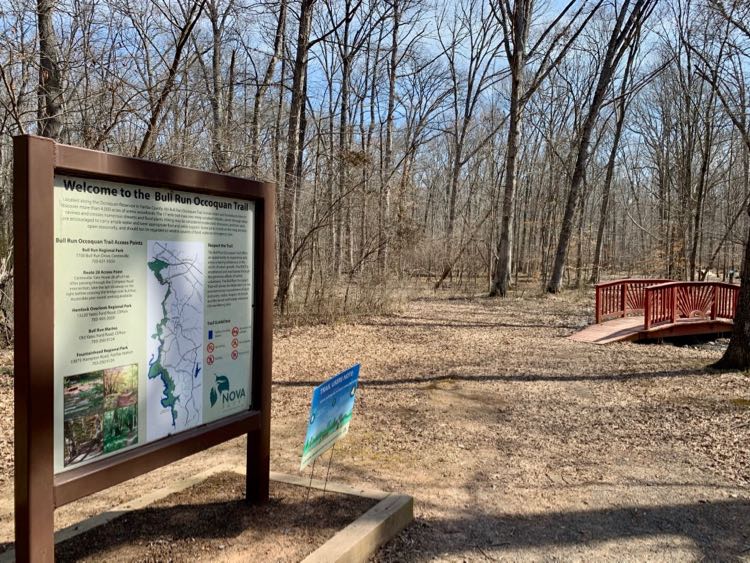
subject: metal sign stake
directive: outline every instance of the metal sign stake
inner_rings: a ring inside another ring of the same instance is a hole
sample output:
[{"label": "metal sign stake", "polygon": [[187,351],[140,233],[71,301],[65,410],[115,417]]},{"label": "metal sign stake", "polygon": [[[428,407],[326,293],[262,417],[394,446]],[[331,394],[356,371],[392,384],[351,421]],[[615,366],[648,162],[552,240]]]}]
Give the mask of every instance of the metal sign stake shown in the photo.
[{"label": "metal sign stake", "polygon": [[[317,459],[316,458],[313,462],[311,469],[309,483],[307,489],[305,500],[303,507],[303,513],[302,517],[303,521],[305,521],[310,493],[314,472]],[[307,530],[307,524],[305,524],[306,528]]]},{"label": "metal sign stake", "polygon": [[324,484],[323,495],[325,495],[327,487],[328,480],[331,464],[334,454],[335,447],[335,443],[331,448],[331,453],[329,459],[326,475]]}]

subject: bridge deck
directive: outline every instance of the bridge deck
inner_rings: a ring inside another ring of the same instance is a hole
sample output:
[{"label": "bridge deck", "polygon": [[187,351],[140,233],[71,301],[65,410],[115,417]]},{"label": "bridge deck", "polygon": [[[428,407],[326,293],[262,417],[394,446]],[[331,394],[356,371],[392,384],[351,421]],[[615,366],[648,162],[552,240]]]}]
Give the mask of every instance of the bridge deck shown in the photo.
[{"label": "bridge deck", "polygon": [[606,344],[619,341],[640,341],[655,340],[672,337],[719,334],[731,332],[733,325],[731,320],[697,318],[698,319],[681,319],[674,323],[662,324],[645,331],[643,316],[634,316],[615,319],[590,326],[568,337],[576,341],[599,344]]},{"label": "bridge deck", "polygon": [[639,332],[644,330],[644,322],[643,317],[626,317],[612,320],[597,324],[590,325],[582,330],[571,335],[570,339],[577,341],[584,342],[602,344],[624,340],[636,340]]}]

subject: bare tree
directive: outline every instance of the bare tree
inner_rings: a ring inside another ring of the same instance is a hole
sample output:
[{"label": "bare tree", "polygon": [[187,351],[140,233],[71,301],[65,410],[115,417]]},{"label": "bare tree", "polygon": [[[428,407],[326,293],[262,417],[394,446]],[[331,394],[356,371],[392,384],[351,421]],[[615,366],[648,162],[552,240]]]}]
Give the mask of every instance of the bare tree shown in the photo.
[{"label": "bare tree", "polygon": [[[146,123],[146,129],[136,153],[137,157],[144,157],[150,150],[169,97],[173,91],[183,58],[185,48],[198,21],[206,5],[206,0],[199,2],[191,2],[184,13],[175,16],[170,12],[162,11],[173,24],[176,31],[176,36],[172,50],[172,58],[166,69],[166,75],[161,82],[157,92],[149,93],[149,116]],[[147,30],[139,26],[135,25],[145,46],[152,43],[153,39],[147,35]]]},{"label": "bare tree", "polygon": [[62,115],[63,99],[62,78],[60,66],[60,55],[58,43],[53,24],[53,13],[55,5],[55,0],[38,0],[37,4],[38,30],[40,63],[39,80],[39,105],[38,118],[40,135],[59,140],[62,133]]},{"label": "bare tree", "polygon": [[[505,182],[494,278],[490,291],[491,296],[498,295],[505,296],[510,286],[512,262],[513,211],[517,186],[517,164],[524,108],[531,97],[550,73],[557,67],[586,25],[600,7],[602,2],[596,3],[590,10],[586,2],[581,2],[567,22],[562,23],[577,2],[571,1],[561,9],[541,33],[535,43],[529,49],[528,40],[533,23],[535,0],[498,0],[496,9],[493,3],[493,12],[503,28],[503,43],[510,71],[511,85],[505,167]],[[537,65],[531,77],[527,77],[529,63]],[[588,13],[582,22],[578,21],[588,9]]]},{"label": "bare tree", "polygon": [[[0,237],[0,284],[12,245],[10,135],[49,127],[64,142],[202,168],[273,178],[278,183],[279,303],[285,314],[376,311],[407,286],[452,284],[452,288],[505,294],[512,285],[545,289],[553,275],[572,285],[613,275],[647,275],[734,279],[744,256],[750,197],[750,152],[742,133],[748,129],[746,7],[736,0],[676,0],[665,4],[659,27],[643,26],[656,0],[540,2],[536,0],[465,0],[435,4],[418,0],[279,0],[275,2],[114,0],[103,3],[80,0],[5,0],[0,17]],[[571,268],[564,267],[569,246]],[[0,295],[0,311],[9,308]]]},{"label": "bare tree", "polygon": [[[739,2],[733,2],[727,5],[723,0],[713,0],[710,4],[712,10],[733,27],[732,52],[724,58],[724,41],[719,48],[708,52],[694,51],[700,55],[707,68],[702,71],[702,75],[712,86],[727,114],[742,137],[746,149],[750,154],[750,125],[748,121],[750,113],[750,105],[744,94],[747,87],[747,81],[743,71],[750,60],[747,49],[750,45],[750,27],[747,23],[750,17],[750,5]],[[745,370],[750,368],[750,232],[748,232],[741,272],[741,284],[734,322],[734,327],[730,343],[721,360],[714,365],[720,369],[740,369]],[[717,72],[720,66],[723,72]]]},{"label": "bare tree", "polygon": [[447,178],[445,220],[445,242],[444,265],[439,279],[444,280],[452,269],[453,240],[457,209],[461,172],[470,159],[497,131],[481,137],[473,146],[469,146],[472,140],[471,134],[475,127],[476,111],[483,98],[484,92],[498,84],[502,77],[497,68],[497,56],[502,46],[496,21],[483,2],[476,0],[468,0],[457,4],[454,19],[448,24],[449,30],[447,37],[442,34],[443,22],[438,23],[439,37],[445,56],[452,84],[451,93],[452,119],[447,131],[450,142],[450,165]]},{"label": "bare tree", "polygon": [[633,66],[639,46],[639,42],[634,42],[630,47],[629,53],[623,77],[620,85],[618,97],[615,101],[615,122],[611,148],[607,163],[606,176],[604,183],[600,211],[600,216],[594,252],[590,282],[595,283],[599,281],[602,248],[605,228],[609,211],[611,191],[614,176],[617,157],[626,117],[629,101],[632,94]]},{"label": "bare tree", "polygon": [[633,41],[639,37],[641,28],[651,15],[658,2],[654,0],[625,0],[616,12],[614,24],[601,65],[596,85],[586,117],[582,125],[577,151],[577,157],[563,218],[552,272],[547,287],[548,292],[555,293],[561,290],[564,269],[573,226],[573,221],[591,152],[591,138],[602,105],[620,62]]},{"label": "bare tree", "polygon": [[[223,56],[227,20],[234,9],[234,0],[228,0],[226,5],[222,6],[219,0],[207,0],[206,10],[211,26],[211,55],[210,78],[206,80],[207,86],[210,93],[209,97],[212,117],[211,124],[212,148],[212,158],[215,170],[219,172],[227,172],[230,166],[228,157],[227,138],[228,118],[231,114],[231,102],[234,85],[234,75],[235,53],[232,51],[228,80],[224,81]],[[228,81],[228,89],[224,83]]]},{"label": "bare tree", "polygon": [[[253,108],[251,116],[250,161],[252,174],[257,177],[260,173],[259,167],[260,153],[259,143],[260,129],[260,115],[264,99],[273,79],[276,65],[283,51],[287,17],[287,0],[279,0],[277,24],[274,36],[273,49],[268,59],[262,80],[258,84],[253,100]],[[280,95],[280,99],[284,97]]]},{"label": "bare tree", "polygon": [[281,188],[279,211],[279,269],[276,301],[283,314],[286,310],[292,275],[293,245],[293,202],[300,183],[300,165],[302,125],[304,121],[305,86],[312,18],[315,0],[302,0],[299,15],[299,23],[296,46],[296,52],[292,74],[291,98],[287,134],[287,148],[284,180]]}]

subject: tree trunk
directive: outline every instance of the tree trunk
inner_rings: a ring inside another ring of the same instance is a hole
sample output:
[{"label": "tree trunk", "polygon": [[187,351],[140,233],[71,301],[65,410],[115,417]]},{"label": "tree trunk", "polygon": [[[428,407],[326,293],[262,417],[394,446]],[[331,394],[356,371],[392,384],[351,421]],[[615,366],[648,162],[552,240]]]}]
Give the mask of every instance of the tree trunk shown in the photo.
[{"label": "tree trunk", "polygon": [[580,195],[580,189],[583,184],[590,153],[590,142],[598,112],[604,97],[605,85],[600,77],[600,83],[595,94],[589,113],[582,128],[581,137],[578,147],[578,154],[571,181],[571,185],[566,204],[553,265],[552,273],[547,288],[548,293],[558,293],[562,287],[562,281],[569,243],[572,236],[574,217]]},{"label": "tree trunk", "polygon": [[380,274],[385,277],[387,272],[387,261],[389,249],[388,238],[385,232],[389,225],[391,197],[391,182],[393,175],[392,165],[393,147],[393,135],[396,94],[395,90],[398,59],[398,44],[401,10],[398,2],[394,2],[393,7],[390,57],[388,71],[388,102],[386,120],[386,131],[383,164],[383,173],[381,177],[381,197],[378,229],[379,243],[377,258]]},{"label": "tree trunk", "polygon": [[600,275],[602,244],[603,246],[604,233],[608,215],[610,196],[616,162],[616,158],[624,123],[626,110],[624,100],[618,113],[616,126],[612,145],[608,161],[600,211],[600,215],[592,267],[592,274],[590,280],[592,284],[598,283]]},{"label": "tree trunk", "polygon": [[637,37],[639,28],[652,12],[655,5],[655,0],[637,0],[628,15],[628,10],[630,2],[626,1],[622,6],[611,35],[588,113],[582,127],[576,161],[562,223],[551,276],[546,288],[549,293],[560,292],[569,244],[571,239],[575,214],[591,151],[591,136],[608,89],[625,48]]},{"label": "tree trunk", "polygon": [[616,164],[616,158],[621,138],[628,106],[627,90],[629,86],[632,67],[638,47],[636,44],[629,52],[627,64],[619,93],[620,97],[616,114],[616,122],[612,147],[608,159],[600,213],[600,218],[597,233],[590,283],[594,284],[598,283],[600,276],[601,256],[604,233],[608,215],[611,190]]},{"label": "tree trunk", "polygon": [[[741,286],[734,321],[734,327],[730,343],[722,359],[713,366],[720,369],[733,369],[746,370],[750,369],[750,232],[749,230],[741,275]],[[750,215],[750,206],[747,211]]]},{"label": "tree trunk", "polygon": [[[506,296],[510,286],[511,280],[513,237],[513,210],[517,180],[517,161],[521,130],[522,113],[524,104],[521,100],[524,69],[526,62],[526,45],[531,14],[531,2],[517,0],[514,4],[512,15],[512,51],[507,37],[505,43],[506,53],[511,70],[511,91],[508,135],[507,140],[505,172],[505,184],[494,278],[489,296]],[[504,9],[503,18],[506,22],[505,29],[509,27],[510,14]]]},{"label": "tree trunk", "polygon": [[701,236],[701,230],[703,215],[703,210],[706,193],[708,189],[708,180],[709,168],[712,154],[711,150],[713,141],[713,118],[714,100],[712,95],[710,99],[709,106],[706,111],[705,122],[707,125],[707,129],[704,142],[698,188],[696,196],[696,205],[693,225],[692,240],[689,262],[690,268],[690,274],[689,279],[694,282],[696,271],[698,268],[698,249]]},{"label": "tree trunk", "polygon": [[203,0],[200,4],[194,3],[186,16],[185,23],[180,29],[174,48],[172,60],[167,71],[167,75],[160,93],[155,99],[150,108],[151,112],[147,124],[147,128],[136,154],[137,157],[142,158],[148,153],[152,144],[167,101],[175,86],[177,76],[182,60],[183,52],[195,26],[198,21],[205,6],[206,0]]},{"label": "tree trunk", "polygon": [[278,218],[279,240],[279,263],[278,284],[276,300],[282,314],[286,314],[292,273],[294,214],[294,195],[300,183],[299,157],[302,147],[300,140],[300,127],[305,101],[304,96],[306,69],[308,58],[308,45],[311,27],[312,15],[315,0],[302,0],[300,11],[300,19],[292,84],[290,105],[284,183],[279,187],[286,192],[282,199]]},{"label": "tree trunk", "polygon": [[511,274],[513,218],[513,209],[517,180],[517,159],[520,136],[521,109],[519,100],[520,80],[520,75],[518,80],[513,80],[511,96],[510,117],[506,154],[506,179],[500,228],[500,233],[497,251],[497,258],[494,278],[490,292],[490,296],[506,296],[510,286]]},{"label": "tree trunk", "polygon": [[52,14],[55,2],[54,0],[38,0],[37,6],[38,12],[38,29],[40,56],[39,87],[39,105],[38,110],[39,134],[56,140],[60,139],[62,132],[62,122],[61,118],[63,101],[61,72],[59,67],[60,53],[56,36],[54,31]]},{"label": "tree trunk", "polygon": [[222,75],[222,61],[223,25],[216,0],[208,3],[208,13],[211,24],[212,34],[212,56],[210,101],[212,117],[212,157],[214,168],[217,172],[223,173],[228,170],[228,161],[225,148],[224,91],[224,83]]},{"label": "tree trunk", "polygon": [[577,238],[576,268],[575,281],[574,287],[577,289],[581,287],[583,271],[583,241],[584,219],[586,204],[586,192],[579,199]]},{"label": "tree trunk", "polygon": [[455,153],[452,160],[451,171],[448,187],[447,199],[448,203],[446,230],[446,261],[450,260],[452,251],[453,234],[455,223],[457,199],[462,164],[463,148],[463,134],[459,132],[459,139],[455,146]]},{"label": "tree trunk", "polygon": [[[263,99],[272,81],[275,70],[276,62],[280,57],[284,44],[284,35],[286,26],[287,4],[287,0],[280,0],[279,8],[279,13],[274,41],[274,50],[269,61],[262,81],[258,86],[254,96],[253,107],[253,111],[251,117],[250,161],[252,174],[257,178],[260,174],[259,164],[260,158],[259,140],[260,130],[260,113]],[[280,92],[278,97],[283,98],[283,94]]]},{"label": "tree trunk", "polygon": [[349,233],[349,197],[345,196],[348,190],[349,182],[350,137],[348,133],[349,125],[349,105],[352,58],[353,54],[350,48],[350,27],[353,16],[351,9],[351,0],[345,0],[345,17],[344,21],[342,43],[339,47],[341,59],[341,90],[340,94],[341,108],[339,117],[338,140],[339,158],[338,167],[338,195],[339,201],[336,206],[334,214],[337,232],[337,240],[335,261],[336,265],[335,272],[339,276],[344,268],[344,264],[349,262],[346,243]]}]

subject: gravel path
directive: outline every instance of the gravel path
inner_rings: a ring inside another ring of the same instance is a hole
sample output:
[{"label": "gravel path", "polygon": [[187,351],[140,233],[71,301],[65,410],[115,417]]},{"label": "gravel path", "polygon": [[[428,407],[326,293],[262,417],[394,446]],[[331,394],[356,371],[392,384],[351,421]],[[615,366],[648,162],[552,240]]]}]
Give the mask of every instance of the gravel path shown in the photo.
[{"label": "gravel path", "polygon": [[[569,341],[566,336],[591,322],[592,296],[569,294],[562,297],[491,299],[427,299],[408,303],[401,313],[348,324],[279,329],[275,336],[272,469],[291,473],[297,469],[312,385],[359,360],[362,364],[362,382],[350,435],[335,448],[330,479],[414,495],[417,521],[375,557],[380,561],[621,560],[750,560],[750,378],[745,374],[716,372],[705,367],[720,357],[720,347],[619,344],[600,346]],[[193,474],[208,462],[239,462],[243,455],[240,439],[60,509],[57,524],[64,525],[152,489],[159,480]],[[0,543],[12,538],[12,490],[7,455],[0,484]],[[8,378],[0,379],[1,438],[9,440]],[[316,477],[322,477],[325,465],[319,463]]]}]

